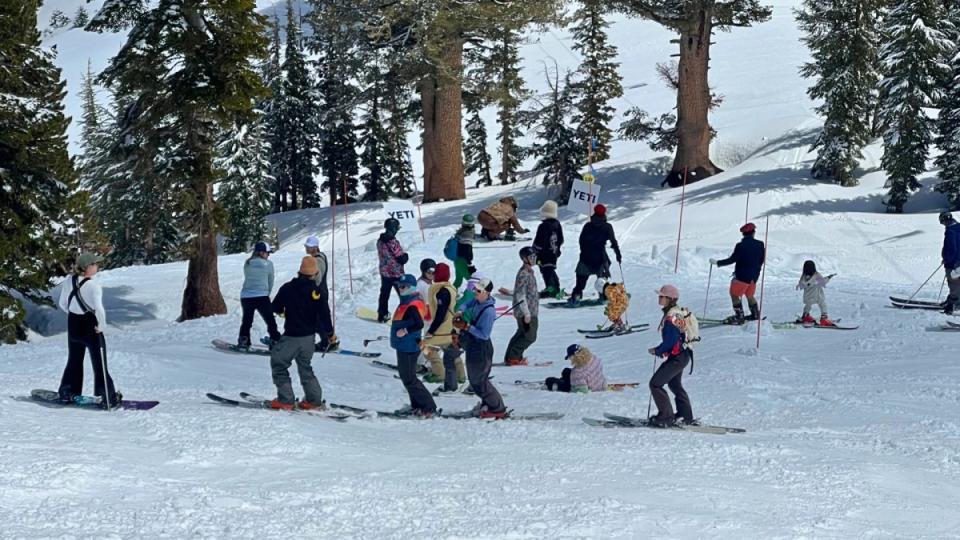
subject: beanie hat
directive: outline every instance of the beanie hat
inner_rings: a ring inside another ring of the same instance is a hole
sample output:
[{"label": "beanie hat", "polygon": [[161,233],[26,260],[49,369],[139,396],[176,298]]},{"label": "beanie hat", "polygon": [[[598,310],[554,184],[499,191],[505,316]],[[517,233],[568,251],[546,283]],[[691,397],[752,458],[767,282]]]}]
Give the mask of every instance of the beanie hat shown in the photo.
[{"label": "beanie hat", "polygon": [[316,258],[310,255],[308,255],[302,258],[300,266],[299,273],[305,276],[314,276],[319,272],[318,264]]},{"label": "beanie hat", "polygon": [[445,263],[439,263],[436,267],[434,277],[435,282],[445,282],[449,280],[450,276],[450,270],[449,266]]},{"label": "beanie hat", "polygon": [[540,212],[543,219],[556,219],[558,214],[558,207],[556,202],[551,200],[547,200],[540,208]]},{"label": "beanie hat", "polygon": [[94,264],[98,264],[103,261],[102,257],[95,253],[91,252],[84,252],[77,258],[76,265],[79,270],[83,271],[88,267]]},{"label": "beanie hat", "polygon": [[477,282],[475,286],[475,291],[480,291],[482,290],[488,292],[492,292],[493,288],[493,283],[491,279],[484,277],[485,278],[480,278]]},{"label": "beanie hat", "polygon": [[744,225],[740,228],[740,232],[744,234],[750,234],[755,233],[756,229],[756,225],[755,224],[751,222]]},{"label": "beanie hat", "polygon": [[951,213],[946,211],[939,214],[939,223],[945,225],[953,222],[954,219]]},{"label": "beanie hat", "polygon": [[420,264],[420,272],[425,273],[430,270],[435,270],[437,265],[433,259],[428,258],[422,260]]},{"label": "beanie hat", "polygon": [[678,290],[675,286],[671,285],[663,285],[660,289],[653,291],[658,295],[678,300],[680,295]]},{"label": "beanie hat", "polygon": [[305,240],[304,247],[311,248],[319,248],[320,244],[319,237],[312,235]]},{"label": "beanie hat", "polygon": [[254,252],[272,253],[272,252],[268,243],[262,241],[256,243],[254,248]]},{"label": "beanie hat", "polygon": [[397,282],[397,289],[406,288],[413,288],[415,289],[417,285],[417,281],[416,277],[410,274],[404,274]]},{"label": "beanie hat", "polygon": [[594,215],[601,216],[606,216],[606,212],[607,210],[605,206],[601,204],[598,204],[594,206]]},{"label": "beanie hat", "polygon": [[462,225],[468,226],[472,226],[476,224],[476,219],[473,215],[468,213],[469,214],[464,214],[462,218]]}]

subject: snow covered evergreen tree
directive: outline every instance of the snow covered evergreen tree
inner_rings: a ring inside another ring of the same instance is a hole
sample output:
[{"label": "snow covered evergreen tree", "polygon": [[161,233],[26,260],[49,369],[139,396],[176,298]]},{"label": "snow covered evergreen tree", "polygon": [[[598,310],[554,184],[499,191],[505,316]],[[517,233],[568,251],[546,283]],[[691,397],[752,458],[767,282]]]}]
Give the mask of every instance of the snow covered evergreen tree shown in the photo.
[{"label": "snow covered evergreen tree", "polygon": [[491,167],[492,158],[487,150],[487,141],[488,135],[485,124],[480,115],[482,104],[478,98],[465,96],[464,102],[468,117],[465,129],[467,135],[464,146],[465,174],[469,175],[478,174],[477,186],[492,186]]},{"label": "snow covered evergreen tree", "polygon": [[592,139],[597,142],[593,152],[595,162],[610,158],[611,124],[615,111],[612,101],[623,96],[622,78],[619,72],[620,63],[616,61],[617,48],[610,43],[606,32],[610,25],[605,19],[604,1],[599,0],[582,0],[580,8],[574,14],[572,32],[574,43],[573,48],[583,56],[578,71],[579,79],[576,84],[577,98],[574,119],[580,144],[585,145]]},{"label": "snow covered evergreen tree", "polygon": [[403,198],[412,197],[416,190],[407,137],[411,125],[420,112],[412,101],[412,89],[398,72],[399,64],[391,58],[390,69],[384,74],[385,92],[384,109],[387,115],[385,157],[388,174],[387,181],[388,192],[394,197]]},{"label": "snow covered evergreen tree", "polygon": [[320,207],[320,199],[315,177],[318,173],[317,152],[319,129],[317,123],[317,102],[311,82],[305,56],[299,15],[294,12],[292,0],[288,0],[285,57],[282,66],[285,77],[281,93],[280,120],[283,126],[283,139],[277,141],[281,146],[278,157],[280,162],[277,173],[277,182],[283,186],[288,186],[290,196],[289,209]]},{"label": "snow covered evergreen tree", "polygon": [[921,188],[917,176],[925,171],[930,145],[934,136],[935,122],[928,116],[926,109],[937,106],[942,89],[937,88],[937,82],[943,79],[949,68],[945,62],[953,48],[945,29],[950,23],[944,18],[942,0],[896,0],[886,20],[884,32],[885,41],[880,52],[881,62],[884,78],[880,85],[881,103],[880,117],[884,128],[884,154],[881,163],[888,176],[889,194],[885,202],[888,212],[902,213],[904,205],[912,193]]},{"label": "snow covered evergreen tree", "polygon": [[74,15],[73,23],[74,27],[83,28],[89,21],[89,14],[83,6],[79,6],[76,11]]},{"label": "snow covered evergreen tree", "polygon": [[271,207],[272,188],[274,180],[270,173],[269,153],[270,149],[266,136],[262,119],[258,118],[251,123],[240,125],[224,137],[217,149],[218,156],[215,165],[223,174],[218,195],[219,202],[227,212],[229,228],[223,249],[228,253],[246,252],[256,242],[264,239],[266,230],[265,218]]},{"label": "snow covered evergreen tree", "polygon": [[260,102],[258,108],[263,111],[263,122],[270,150],[269,154],[270,172],[274,180],[273,189],[273,212],[282,212],[291,208],[291,186],[289,185],[290,175],[285,169],[286,163],[283,159],[288,127],[283,120],[283,99],[284,79],[282,67],[282,45],[280,37],[280,24],[275,16],[271,26],[271,42],[267,60],[263,64],[263,80],[269,91],[269,95]]},{"label": "snow covered evergreen tree", "polygon": [[500,163],[499,182],[503,185],[516,182],[518,169],[523,159],[525,151],[517,142],[524,133],[519,118],[520,108],[530,95],[520,74],[520,64],[519,47],[522,42],[520,31],[506,27],[495,27],[490,37],[488,54],[481,71],[485,73],[484,81],[481,85],[491,103],[497,107],[497,116]]},{"label": "snow covered evergreen tree", "polygon": [[943,86],[943,91],[938,122],[938,135],[936,143],[941,153],[936,160],[936,165],[940,168],[939,175],[941,182],[935,189],[947,195],[952,210],[960,210],[960,6],[954,3],[948,17],[953,27],[951,38],[954,44],[953,50],[949,65],[950,69],[949,83]]},{"label": "snow covered evergreen tree", "polygon": [[68,122],[63,113],[64,83],[51,52],[41,47],[37,23],[38,0],[21,0],[16,2],[0,2],[0,56],[3,66],[0,70],[0,341],[10,343],[26,337],[23,326],[24,310],[15,292],[39,302],[54,276],[61,274],[67,263],[71,229],[66,208],[68,195],[76,183],[72,162],[68,156],[66,131]]},{"label": "snow covered evergreen tree", "polygon": [[[216,238],[222,212],[213,199],[213,185],[219,179],[214,168],[215,148],[220,133],[232,125],[253,119],[255,101],[267,93],[251,60],[266,56],[265,19],[256,13],[254,0],[215,2],[204,0],[159,0],[145,8],[141,0],[115,0],[104,5],[87,28],[96,31],[115,30],[132,25],[126,42],[104,71],[103,78],[131,103],[120,125],[148,153],[164,161],[154,161],[164,178],[178,180],[171,192],[178,195],[177,215],[179,227],[187,236],[189,261],[180,321],[226,312],[218,281]],[[144,8],[138,16],[131,18],[118,17],[119,13],[135,11]]]},{"label": "snow covered evergreen tree", "polygon": [[538,120],[537,142],[531,147],[531,153],[538,158],[534,170],[544,173],[544,184],[548,185],[552,184],[560,186],[556,199],[559,205],[567,205],[573,181],[583,179],[578,170],[586,164],[585,146],[580,144],[575,127],[572,125],[571,118],[575,108],[574,85],[572,81],[572,74],[568,72],[562,81],[558,69],[551,78],[550,73],[546,74],[549,91],[548,101],[536,110],[532,111],[532,116]]},{"label": "snow covered evergreen tree", "polygon": [[824,125],[813,146],[818,152],[810,174],[815,178],[828,178],[842,186],[855,186],[859,181],[852,175],[862,157],[861,151],[872,138],[872,117],[878,97],[877,86],[880,78],[877,45],[879,38],[878,20],[883,2],[878,0],[805,0],[803,9],[795,12],[800,27],[806,34],[803,40],[811,51],[813,61],[802,65],[801,75],[816,80],[807,93],[812,99],[823,101],[815,110],[824,118]]}]

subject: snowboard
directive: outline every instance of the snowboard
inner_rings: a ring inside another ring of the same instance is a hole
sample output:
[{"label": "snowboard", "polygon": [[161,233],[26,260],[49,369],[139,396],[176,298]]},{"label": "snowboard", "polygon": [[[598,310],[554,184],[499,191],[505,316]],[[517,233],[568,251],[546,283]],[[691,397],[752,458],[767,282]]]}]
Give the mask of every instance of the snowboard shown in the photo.
[{"label": "snowboard", "polygon": [[247,349],[240,348],[235,344],[219,339],[215,339],[211,341],[213,347],[219,350],[241,354],[250,354],[264,356],[270,356],[270,350],[265,347],[257,345],[252,345]]},{"label": "snowboard", "polygon": [[[53,408],[75,408],[97,410],[107,410],[101,407],[100,398],[92,396],[80,396],[71,403],[65,403],[60,400],[59,393],[55,391],[40,389],[31,390],[30,399],[35,402]],[[150,410],[158,405],[160,401],[150,401],[122,400],[119,408],[125,410]]]},{"label": "snowboard", "polygon": [[374,310],[362,306],[357,308],[355,313],[357,317],[362,320],[379,324],[389,324],[390,321],[382,323],[378,320],[378,313]]},{"label": "snowboard", "polygon": [[[515,414],[512,409],[507,411],[507,416],[502,420],[541,420],[545,421],[558,420],[563,418],[565,414],[555,412],[533,413],[522,414],[516,413]],[[441,413],[439,417],[453,419],[479,419],[479,417],[475,416],[472,410],[459,412],[449,413]]]},{"label": "snowboard", "polygon": [[[578,329],[577,332],[583,334],[606,333],[612,331],[612,327],[605,327],[600,325],[595,329]],[[638,324],[629,326],[628,329],[636,331],[637,330],[647,329],[651,325],[644,323]]]},{"label": "snowboard", "polygon": [[577,305],[572,305],[567,301],[548,302],[543,306],[550,309],[574,309],[601,306],[605,305],[605,300],[595,299],[589,299],[587,300],[581,300]]},{"label": "snowboard", "polygon": [[721,426],[697,424],[690,425],[682,424],[677,424],[663,428],[652,425],[647,419],[630,417],[604,413],[605,420],[601,420],[589,418],[583,418],[583,421],[589,425],[610,428],[645,428],[669,430],[689,431],[701,433],[718,434],[741,433],[745,433],[746,429]]}]

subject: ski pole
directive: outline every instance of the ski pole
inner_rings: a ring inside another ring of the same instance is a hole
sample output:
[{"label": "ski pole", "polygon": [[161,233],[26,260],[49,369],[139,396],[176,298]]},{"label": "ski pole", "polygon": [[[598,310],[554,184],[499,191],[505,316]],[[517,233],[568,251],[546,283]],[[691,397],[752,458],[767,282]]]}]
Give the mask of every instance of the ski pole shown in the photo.
[{"label": "ski pole", "polygon": [[913,300],[913,299],[920,291],[934,276],[943,266],[942,262],[936,269],[920,286],[908,299],[908,303]]},{"label": "ski pole", "polygon": [[103,399],[106,400],[106,407],[108,411],[112,410],[108,383],[107,364],[107,349],[104,336],[101,331],[98,335],[102,351],[101,364],[104,387],[104,394]]},{"label": "ski pole", "polygon": [[713,263],[711,263],[708,275],[708,286],[707,286],[705,302],[702,318],[707,319],[707,312],[709,297],[710,290],[712,279],[712,275]]},{"label": "ski pole", "polygon": [[388,339],[388,337],[386,336],[377,336],[376,338],[372,339],[366,339],[362,340],[363,347],[366,348],[371,342],[382,341]]},{"label": "ski pole", "polygon": [[939,293],[938,292],[937,302],[940,302],[940,298],[941,298],[945,283],[946,283],[946,274],[943,279]]},{"label": "ski pole", "polygon": [[[648,420],[651,416],[652,396],[652,392],[651,391],[648,401],[648,405],[647,418]],[[656,372],[656,365],[657,359],[656,355],[653,355],[653,373],[651,379]]]}]

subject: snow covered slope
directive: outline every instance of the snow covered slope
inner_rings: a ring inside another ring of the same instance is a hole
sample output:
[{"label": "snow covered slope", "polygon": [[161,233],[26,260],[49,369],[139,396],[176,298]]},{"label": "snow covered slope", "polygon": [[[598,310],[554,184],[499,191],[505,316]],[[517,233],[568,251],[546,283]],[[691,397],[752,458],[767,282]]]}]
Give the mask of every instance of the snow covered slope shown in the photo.
[{"label": "snow covered slope", "polygon": [[[654,156],[637,145],[621,144],[598,178],[624,253],[623,277],[633,296],[629,319],[657,325],[654,288],[671,281],[681,289],[681,303],[703,313],[711,258],[730,253],[745,215],[770,231],[764,306],[771,322],[796,317],[801,295],[793,289],[804,259],[813,258],[822,270],[839,273],[827,290],[831,316],[862,327],[857,331],[777,330],[764,323],[760,350],[755,347],[756,326],[705,329],[692,375],[683,375],[696,415],[706,422],[747,428],[747,434],[722,436],[648,430],[602,430],[579,421],[607,412],[646,415],[652,358],[643,351],[659,342],[653,331],[585,343],[602,358],[609,381],[641,382],[639,390],[581,395],[554,394],[515,386],[514,380],[539,380],[560,373],[564,348],[580,339],[575,330],[603,322],[602,309],[541,310],[540,339],[528,354],[535,361],[553,360],[553,367],[494,368],[495,383],[516,412],[557,411],[567,415],[557,422],[404,421],[364,420],[340,424],[303,415],[227,409],[206,401],[205,392],[273,394],[266,358],[225,354],[209,347],[211,338],[236,339],[243,255],[220,257],[220,277],[229,315],[175,324],[187,266],[183,263],[112,270],[101,275],[111,325],[107,330],[112,374],[127,398],[161,400],[154,411],[103,413],[78,410],[51,410],[12,399],[39,387],[56,388],[66,355],[63,315],[43,308],[30,313],[36,332],[31,343],[0,347],[0,537],[411,538],[959,538],[960,367],[955,360],[960,334],[927,332],[945,318],[937,313],[902,312],[884,307],[888,293],[910,294],[939,264],[938,198],[926,193],[907,208],[916,214],[889,217],[881,212],[882,173],[869,172],[859,188],[845,189],[808,181],[810,139],[816,126],[794,67],[780,64],[780,58],[803,58],[787,3],[776,3],[773,21],[759,28],[717,35],[713,82],[728,99],[713,120],[733,154],[726,173],[686,189],[679,272],[673,273],[681,190],[661,190]],[[385,328],[352,317],[356,306],[374,306],[377,285],[374,243],[384,216],[375,205],[350,206],[351,290],[342,213],[334,235],[328,209],[286,213],[275,217],[283,242],[274,259],[279,284],[294,276],[307,234],[320,234],[324,249],[334,251],[337,332],[346,348],[360,349],[362,340],[385,334]],[[354,358],[316,355],[314,363],[328,401],[389,410],[405,405],[405,392],[391,373]],[[519,198],[523,223],[536,224],[536,209],[549,195],[532,184],[471,191],[467,201],[424,206],[425,240],[415,231],[400,232],[413,263],[428,256],[440,259],[443,244],[464,211],[477,211],[506,193]],[[629,21],[613,26],[633,85],[648,82],[626,98],[651,110],[670,106],[651,70],[668,52],[667,36],[648,23]],[[514,247],[478,247],[476,264],[498,284],[510,287],[519,262]],[[567,241],[559,270],[564,286],[572,286],[581,218],[561,210]],[[575,63],[549,32],[527,50],[529,68],[549,56]],[[707,314],[726,315],[728,271],[713,269]],[[503,318],[493,333],[498,360],[514,328],[513,319]],[[444,397],[437,404],[449,412],[469,409],[472,399]],[[392,353],[381,341],[368,347],[392,362]],[[936,299],[939,275],[919,296]],[[871,147],[870,172],[880,151]]]}]

